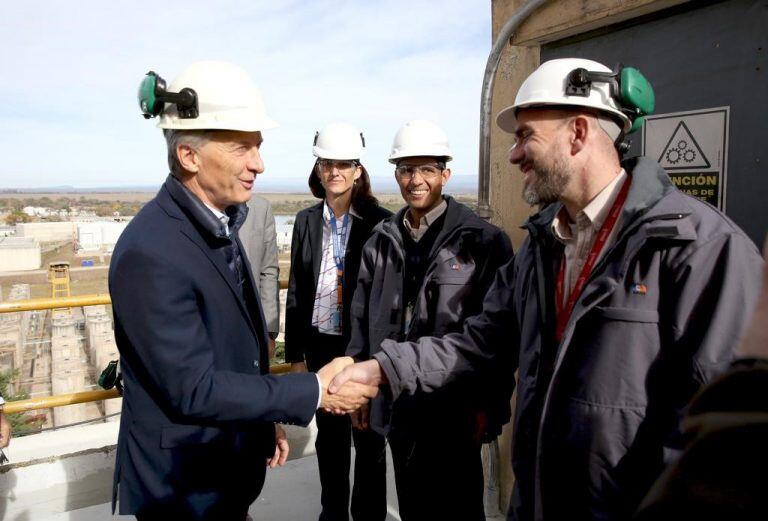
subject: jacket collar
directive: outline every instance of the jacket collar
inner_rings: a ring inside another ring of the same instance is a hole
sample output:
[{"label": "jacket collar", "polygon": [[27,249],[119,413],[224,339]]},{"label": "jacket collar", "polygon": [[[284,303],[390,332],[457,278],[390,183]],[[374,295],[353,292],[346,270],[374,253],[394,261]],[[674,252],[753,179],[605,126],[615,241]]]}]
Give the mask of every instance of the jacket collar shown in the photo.
[{"label": "jacket collar", "polygon": [[231,237],[235,235],[247,217],[248,209],[246,204],[233,205],[226,208],[224,213],[229,217],[229,236],[224,225],[205,205],[201,200],[188,189],[173,175],[169,174],[164,185],[171,197],[190,220],[201,232],[208,239],[229,241]]},{"label": "jacket collar", "polygon": [[[447,204],[442,227],[433,245],[431,255],[441,248],[445,241],[455,233],[462,231],[480,231],[484,223],[473,211],[450,196],[444,195],[443,198]],[[405,206],[398,211],[395,215],[382,221],[373,230],[381,232],[393,240],[401,250],[404,248],[401,227],[397,224],[402,222],[409,207]]]}]

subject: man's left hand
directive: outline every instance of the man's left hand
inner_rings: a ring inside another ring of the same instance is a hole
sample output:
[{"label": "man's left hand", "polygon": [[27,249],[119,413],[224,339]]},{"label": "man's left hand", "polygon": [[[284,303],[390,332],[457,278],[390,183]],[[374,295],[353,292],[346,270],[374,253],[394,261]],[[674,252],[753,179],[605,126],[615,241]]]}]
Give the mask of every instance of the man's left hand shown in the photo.
[{"label": "man's left hand", "polygon": [[278,466],[283,466],[287,460],[289,452],[289,445],[285,431],[281,426],[275,424],[275,435],[276,441],[275,452],[271,459],[267,459],[267,466],[270,468],[274,468]]}]

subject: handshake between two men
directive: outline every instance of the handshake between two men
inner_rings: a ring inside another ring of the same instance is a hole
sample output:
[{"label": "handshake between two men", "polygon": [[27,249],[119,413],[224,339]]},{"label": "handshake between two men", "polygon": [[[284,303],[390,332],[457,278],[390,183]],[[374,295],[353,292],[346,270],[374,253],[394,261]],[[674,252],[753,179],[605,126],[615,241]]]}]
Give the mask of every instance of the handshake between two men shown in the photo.
[{"label": "handshake between two men", "polygon": [[322,392],[320,408],[335,414],[352,414],[353,424],[360,428],[367,428],[367,412],[369,400],[377,396],[379,384],[386,383],[386,378],[375,359],[357,363],[350,357],[337,357],[317,372],[321,382]]}]

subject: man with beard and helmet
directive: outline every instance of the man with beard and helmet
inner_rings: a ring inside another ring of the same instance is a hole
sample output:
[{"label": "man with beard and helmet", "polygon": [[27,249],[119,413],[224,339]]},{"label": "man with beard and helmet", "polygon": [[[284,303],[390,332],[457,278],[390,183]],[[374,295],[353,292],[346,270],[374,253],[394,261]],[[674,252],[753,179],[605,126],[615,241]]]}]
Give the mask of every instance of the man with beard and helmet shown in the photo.
[{"label": "man with beard and helmet", "polygon": [[[626,133],[642,125],[642,116],[653,111],[653,89],[637,70],[628,68],[615,72],[592,60],[568,58],[545,62],[524,81],[513,104],[497,117],[498,126],[517,137],[508,158],[524,175],[523,199],[542,208],[524,223],[529,235],[511,262],[501,269],[484,302],[483,313],[466,321],[462,332],[400,344],[386,339],[373,360],[349,366],[334,379],[329,390],[348,380],[388,386],[390,396],[430,391],[464,372],[497,362],[503,344],[517,361],[517,398],[512,456],[516,480],[510,503],[509,520],[580,519],[618,520],[628,518],[671,457],[681,446],[680,417],[695,391],[730,364],[734,346],[745,329],[760,286],[761,259],[755,246],[735,224],[713,207],[676,189],[660,165],[651,158],[637,157],[621,162],[619,147]],[[449,362],[438,367],[427,353],[438,352]]]}]

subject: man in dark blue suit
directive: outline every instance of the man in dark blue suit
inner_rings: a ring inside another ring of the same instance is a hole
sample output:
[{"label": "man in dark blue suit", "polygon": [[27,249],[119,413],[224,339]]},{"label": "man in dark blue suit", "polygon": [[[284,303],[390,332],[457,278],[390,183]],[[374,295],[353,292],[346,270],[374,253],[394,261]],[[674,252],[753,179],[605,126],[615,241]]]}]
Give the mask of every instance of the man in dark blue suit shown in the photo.
[{"label": "man in dark blue suit", "polygon": [[322,368],[318,373],[269,376],[267,331],[254,280],[236,232],[248,213],[246,207],[256,175],[263,172],[261,130],[276,126],[265,114],[260,94],[243,69],[221,62],[197,62],[186,69],[166,90],[162,79],[149,73],[139,93],[146,116],[160,115],[159,127],[165,130],[171,173],[158,193],[129,224],[116,246],[108,276],[125,389],[116,462],[113,502],[119,496],[120,514],[136,514],[138,519],[243,520],[262,487],[266,467],[283,464],[289,451],[284,431],[274,422],[308,425],[318,407],[352,409],[374,395],[377,389],[363,386],[352,388],[340,399],[325,392],[331,377],[352,359]]}]

